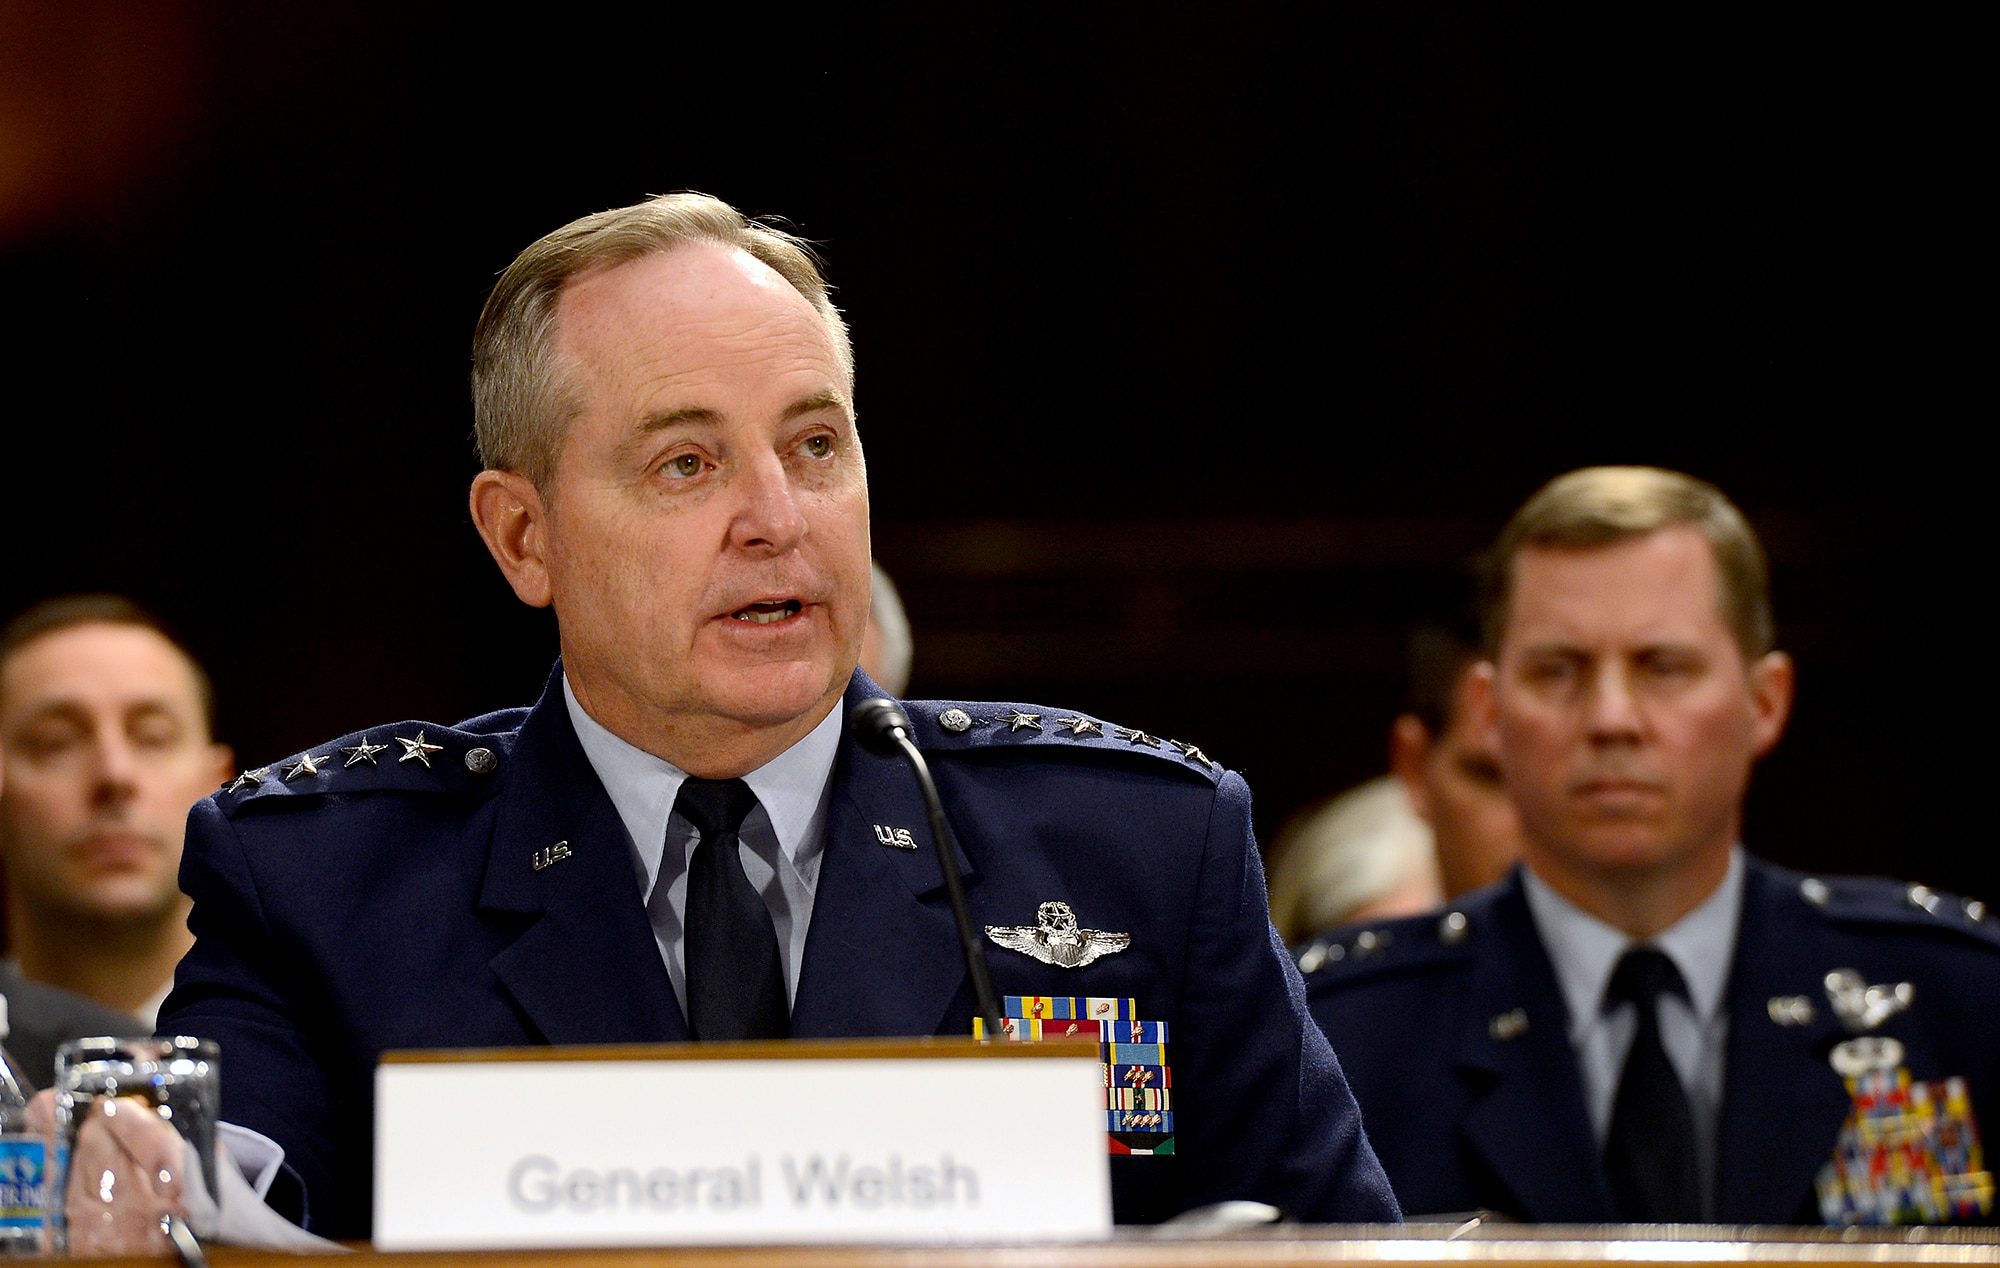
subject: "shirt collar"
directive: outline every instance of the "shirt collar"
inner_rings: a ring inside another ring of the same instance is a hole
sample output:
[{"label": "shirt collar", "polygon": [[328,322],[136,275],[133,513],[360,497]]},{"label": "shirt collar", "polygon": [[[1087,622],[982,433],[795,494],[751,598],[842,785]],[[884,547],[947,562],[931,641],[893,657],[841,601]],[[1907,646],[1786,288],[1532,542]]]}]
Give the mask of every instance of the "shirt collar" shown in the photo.
[{"label": "shirt collar", "polygon": [[[1525,899],[1552,964],[1570,1014],[1573,1035],[1598,1019],[1605,990],[1619,959],[1636,941],[1567,900],[1525,865],[1521,869]],[[1719,1013],[1727,983],[1740,912],[1745,869],[1740,846],[1734,846],[1724,880],[1701,904],[1650,942],[1668,955],[1686,981],[1694,1014],[1705,1026]]]},{"label": "shirt collar", "polygon": [[[578,702],[565,673],[563,684],[564,702],[582,748],[623,821],[640,868],[642,893],[650,893],[659,868],[668,821],[686,772],[618,737],[591,717]],[[786,857],[798,863],[823,796],[839,749],[842,709],[835,708],[806,736],[760,768],[744,776]]]}]

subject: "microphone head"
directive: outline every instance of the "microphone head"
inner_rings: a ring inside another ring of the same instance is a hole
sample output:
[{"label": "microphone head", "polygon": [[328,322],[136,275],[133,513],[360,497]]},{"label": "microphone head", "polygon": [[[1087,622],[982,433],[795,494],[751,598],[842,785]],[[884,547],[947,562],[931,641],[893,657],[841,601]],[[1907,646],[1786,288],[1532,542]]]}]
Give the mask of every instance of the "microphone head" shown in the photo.
[{"label": "microphone head", "polygon": [[900,752],[894,734],[899,728],[907,737],[911,732],[911,725],[907,716],[894,701],[886,698],[872,698],[859,703],[849,716],[856,737],[868,752],[884,756],[897,756]]}]

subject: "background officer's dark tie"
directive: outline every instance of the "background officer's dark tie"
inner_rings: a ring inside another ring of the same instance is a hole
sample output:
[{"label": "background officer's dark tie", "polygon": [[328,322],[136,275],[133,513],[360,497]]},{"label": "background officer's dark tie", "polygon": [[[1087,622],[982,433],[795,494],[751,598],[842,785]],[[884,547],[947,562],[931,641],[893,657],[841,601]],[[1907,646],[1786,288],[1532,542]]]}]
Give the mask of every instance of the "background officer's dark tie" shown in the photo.
[{"label": "background officer's dark tie", "polygon": [[1605,1163],[1619,1217],[1627,1222],[1692,1222],[1701,1219],[1700,1186],[1693,1115],[1686,1093],[1661,1044],[1657,1006],[1663,993],[1687,996],[1686,985],[1671,959],[1659,949],[1642,945],[1627,951],[1617,966],[1605,994],[1604,1007],[1607,1012],[1628,1000],[1636,1005],[1637,1027],[1618,1087],[1605,1152]]},{"label": "background officer's dark tie", "polygon": [[741,779],[716,781],[689,777],[681,784],[674,809],[701,833],[689,865],[683,928],[689,1028],[695,1040],[782,1038],[790,1031],[787,992],[774,925],[768,908],[745,874],[740,853],[740,827],[758,800]]}]

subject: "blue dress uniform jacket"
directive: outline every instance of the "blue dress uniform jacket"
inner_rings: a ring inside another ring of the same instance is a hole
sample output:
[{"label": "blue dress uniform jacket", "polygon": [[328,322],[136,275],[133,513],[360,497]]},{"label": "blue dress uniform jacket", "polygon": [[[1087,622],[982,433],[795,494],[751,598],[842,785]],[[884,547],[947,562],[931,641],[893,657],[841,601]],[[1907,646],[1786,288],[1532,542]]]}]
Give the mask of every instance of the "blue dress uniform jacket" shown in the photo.
[{"label": "blue dress uniform jacket", "polygon": [[[623,825],[577,740],[562,699],[559,666],[539,704],[446,727],[414,722],[374,729],[315,750],[317,773],[276,764],[198,804],[191,817],[181,878],[196,938],[165,1009],[164,1029],[218,1040],[225,1074],[221,1117],[277,1140],[303,1184],[310,1226],[331,1237],[367,1235],[370,1223],[374,1064],[385,1049],[683,1041],[689,1033],[646,917]],[[1001,994],[1136,997],[1141,1016],[1169,1023],[1177,1116],[1176,1155],[1113,1158],[1114,1207],[1120,1220],[1151,1220],[1219,1199],[1257,1198],[1314,1221],[1389,1221],[1399,1213],[1332,1052],[1306,1013],[1302,981],[1269,924],[1245,783],[1193,754],[1103,724],[1079,736],[1036,707],[960,706],[977,724],[958,734],[939,724],[943,703],[907,706],[953,824],[974,918],[983,925],[1033,925],[1040,902],[1066,900],[1085,927],[1130,933],[1131,948],[1069,971],[990,945],[984,950]],[[905,765],[868,754],[843,733],[813,911],[791,1018],[794,1037],[969,1035],[975,1006],[919,793]],[[875,826],[910,828],[918,849],[881,844]],[[885,694],[858,672],[841,708]],[[1042,726],[995,721],[1003,712],[1033,716]]]},{"label": "blue dress uniform jacket", "polygon": [[53,1061],[56,1049],[64,1041],[80,1037],[137,1033],[144,1028],[138,1019],[83,996],[23,977],[15,963],[0,960],[0,995],[5,997],[10,1028],[3,1044],[18,1065],[39,1087],[53,1086]]},{"label": "blue dress uniform jacket", "polygon": [[[1486,1208],[1534,1222],[1603,1222],[1616,1218],[1568,1035],[1568,1011],[1529,912],[1518,873],[1441,913],[1339,931],[1301,948],[1312,1012],[1336,1046],[1382,1161],[1407,1211],[1438,1214]],[[1807,878],[1749,858],[1738,935],[1725,1002],[1728,1025],[1713,1218],[1722,1223],[1819,1223],[1814,1177],[1832,1153],[1852,1101],[1828,1054],[1847,1035],[1828,1001],[1823,979],[1834,969],[1854,969],[1870,983],[1913,983],[1913,1003],[1873,1032],[1901,1040],[1913,1079],[1966,1078],[1980,1122],[2000,1123],[2000,932],[1980,905],[1881,879]]]}]

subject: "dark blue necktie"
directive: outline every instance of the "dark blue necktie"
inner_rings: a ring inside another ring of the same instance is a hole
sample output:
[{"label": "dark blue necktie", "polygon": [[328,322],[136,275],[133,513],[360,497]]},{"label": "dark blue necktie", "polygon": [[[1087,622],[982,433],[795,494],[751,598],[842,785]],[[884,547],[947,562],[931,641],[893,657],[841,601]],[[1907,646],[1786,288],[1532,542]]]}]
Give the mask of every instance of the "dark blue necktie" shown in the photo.
[{"label": "dark blue necktie", "polygon": [[744,820],[759,803],[742,779],[715,781],[690,777],[681,785],[674,809],[700,832],[689,868],[683,929],[689,1029],[696,1040],[784,1039],[790,1030],[787,991],[774,925],[767,906],[746,875],[741,861],[739,833]]},{"label": "dark blue necktie", "polygon": [[1639,946],[1624,953],[1605,993],[1604,1007],[1607,1012],[1628,1000],[1636,1005],[1637,1027],[1617,1089],[1605,1152],[1605,1164],[1619,1218],[1628,1222],[1695,1222],[1702,1216],[1694,1120],[1688,1097],[1661,1044],[1657,1006],[1663,993],[1687,997],[1686,985],[1672,960],[1655,947]]}]

